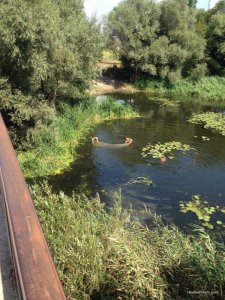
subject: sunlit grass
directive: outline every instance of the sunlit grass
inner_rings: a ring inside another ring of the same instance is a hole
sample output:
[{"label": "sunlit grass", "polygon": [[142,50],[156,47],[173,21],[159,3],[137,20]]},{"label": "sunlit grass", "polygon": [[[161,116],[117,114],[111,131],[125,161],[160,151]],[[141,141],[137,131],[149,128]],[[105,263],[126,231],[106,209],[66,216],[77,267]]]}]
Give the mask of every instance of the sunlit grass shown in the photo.
[{"label": "sunlit grass", "polygon": [[59,173],[68,167],[75,158],[75,150],[79,143],[85,139],[89,131],[97,124],[105,120],[122,118],[121,119],[136,117],[139,115],[131,108],[133,107],[123,105],[117,102],[112,98],[109,97],[99,103],[93,100],[85,101],[77,105],[71,106],[67,104],[63,104],[59,107],[59,111],[57,117],[52,122],[50,126],[46,126],[38,127],[32,131],[29,137],[29,141],[33,148],[25,152],[19,152],[18,157],[22,167],[22,169],[26,177],[30,177],[45,176]]},{"label": "sunlit grass", "polygon": [[[202,290],[207,291],[215,291],[219,297],[223,298],[222,293],[225,289],[225,253],[224,245],[216,243],[201,227],[197,227],[194,236],[182,234],[174,225],[167,226],[157,217],[149,213],[153,220],[153,224],[149,229],[137,220],[132,221],[128,211],[122,210],[121,202],[122,200],[120,194],[114,194],[115,204],[107,214],[98,196],[92,199],[88,199],[82,194],[69,197],[62,193],[57,194],[53,193],[47,184],[31,186],[32,196],[41,222],[68,299],[111,299],[132,299],[136,300],[143,299],[188,299],[188,291]],[[205,294],[198,299],[211,299],[209,294]]]},{"label": "sunlit grass", "polygon": [[187,95],[204,99],[213,100],[225,100],[225,77],[212,76],[210,77],[203,77],[200,79],[195,81],[187,79],[181,80],[173,84],[168,84],[168,82],[162,80],[160,81],[147,79],[136,81],[136,87],[149,92],[158,92],[163,94],[170,93],[178,94],[183,95]]}]

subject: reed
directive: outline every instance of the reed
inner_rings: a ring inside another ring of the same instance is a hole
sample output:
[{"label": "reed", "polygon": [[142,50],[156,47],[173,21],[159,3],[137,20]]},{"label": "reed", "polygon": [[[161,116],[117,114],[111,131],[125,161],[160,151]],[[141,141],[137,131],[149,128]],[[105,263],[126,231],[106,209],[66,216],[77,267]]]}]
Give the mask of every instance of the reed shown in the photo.
[{"label": "reed", "polygon": [[28,138],[28,144],[31,145],[29,150],[17,153],[24,175],[29,178],[56,174],[61,172],[68,167],[75,160],[75,149],[86,137],[88,132],[97,124],[106,120],[112,119],[137,117],[139,115],[128,105],[123,105],[117,102],[112,97],[108,97],[99,103],[97,103],[94,99],[90,99],[73,106],[66,104],[61,104],[58,109],[56,116],[48,126],[38,126],[30,131]]},{"label": "reed", "polygon": [[225,100],[225,77],[211,76],[212,77],[203,77],[196,81],[188,79],[184,79],[177,82],[173,84],[169,84],[167,81],[161,80],[162,81],[156,80],[152,80],[144,79],[140,80],[135,84],[137,88],[144,90],[147,92],[156,92],[164,94],[179,94],[191,96],[204,99],[213,100]]},{"label": "reed", "polygon": [[212,299],[212,291],[214,296],[222,299],[225,288],[225,251],[224,244],[215,242],[201,227],[195,227],[195,235],[186,235],[178,230],[176,226],[167,226],[163,224],[160,218],[147,212],[152,217],[153,223],[150,229],[142,225],[139,220],[130,218],[130,211],[123,211],[121,204],[122,200],[120,194],[114,193],[115,204],[108,213],[98,197],[89,199],[83,194],[67,197],[64,193],[54,194],[47,183],[31,186],[32,196],[58,271],[67,295],[67,299],[105,299],[132,299],[136,300],[143,299],[189,299],[191,291],[204,291],[205,293],[198,295],[198,299]]}]

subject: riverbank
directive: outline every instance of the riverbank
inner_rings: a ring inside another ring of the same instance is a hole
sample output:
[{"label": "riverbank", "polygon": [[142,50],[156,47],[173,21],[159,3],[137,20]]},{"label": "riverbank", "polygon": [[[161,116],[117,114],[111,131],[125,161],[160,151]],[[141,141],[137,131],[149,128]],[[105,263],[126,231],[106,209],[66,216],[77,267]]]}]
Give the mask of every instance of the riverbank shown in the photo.
[{"label": "riverbank", "polygon": [[211,101],[213,100],[217,101],[221,101],[225,100],[225,77],[207,76],[209,77],[203,77],[200,79],[195,81],[188,79],[184,79],[179,81],[172,85],[164,81],[162,81],[143,79],[138,81],[134,84],[135,88],[143,91],[148,93],[169,94],[183,95],[190,96],[198,98],[202,98],[202,99]]},{"label": "riverbank", "polygon": [[132,93],[137,91],[137,87],[136,89],[133,85],[117,80],[114,80],[109,78],[105,76],[102,76],[101,78],[92,82],[92,86],[90,90],[89,91],[90,95],[98,95],[114,93]]},{"label": "riverbank", "polygon": [[195,291],[204,291],[198,295],[198,299],[222,299],[225,288],[225,275],[224,245],[216,242],[200,227],[195,227],[195,235],[188,236],[181,232],[173,225],[167,226],[163,224],[159,217],[154,216],[154,222],[150,228],[145,227],[137,220],[131,220],[129,211],[123,210],[121,204],[122,200],[120,194],[114,194],[115,204],[107,213],[99,198],[89,199],[83,194],[75,195],[68,197],[62,193],[58,194],[53,193],[50,187],[46,183],[31,187],[32,196],[58,271],[68,299],[105,299],[132,299],[136,300],[155,299],[189,299],[191,294]]},{"label": "riverbank", "polygon": [[115,101],[110,96],[103,101],[99,103],[92,99],[83,101],[79,104],[72,106],[68,104],[62,104],[57,111],[56,116],[48,126],[42,126],[38,127],[32,131],[32,145],[30,150],[18,152],[18,158],[24,174],[28,178],[39,177],[57,174],[68,168],[70,164],[75,160],[76,148],[83,140],[87,138],[87,135],[94,126],[105,120],[120,118],[129,118],[138,117],[138,114],[128,105],[125,106]]}]

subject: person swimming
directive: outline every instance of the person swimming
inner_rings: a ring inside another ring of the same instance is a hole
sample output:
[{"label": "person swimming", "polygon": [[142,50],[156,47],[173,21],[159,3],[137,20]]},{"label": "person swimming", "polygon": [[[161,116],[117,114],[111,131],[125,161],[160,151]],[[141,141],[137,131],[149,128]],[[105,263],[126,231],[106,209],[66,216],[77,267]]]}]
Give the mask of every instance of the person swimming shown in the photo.
[{"label": "person swimming", "polygon": [[93,137],[92,139],[91,137],[92,143],[95,147],[112,148],[112,149],[123,148],[128,146],[134,141],[131,138],[127,137],[126,138],[124,143],[120,144],[112,144],[101,142],[98,140],[98,137]]}]

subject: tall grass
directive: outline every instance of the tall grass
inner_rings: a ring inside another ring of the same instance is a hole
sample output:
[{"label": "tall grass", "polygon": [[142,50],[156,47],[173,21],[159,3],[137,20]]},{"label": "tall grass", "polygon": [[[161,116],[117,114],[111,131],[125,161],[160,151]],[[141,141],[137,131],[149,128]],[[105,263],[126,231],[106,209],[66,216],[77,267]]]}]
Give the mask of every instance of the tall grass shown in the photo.
[{"label": "tall grass", "polygon": [[94,199],[88,199],[83,195],[74,195],[70,198],[62,193],[54,194],[46,183],[39,186],[35,185],[31,189],[36,208],[52,253],[54,260],[67,295],[68,299],[84,300],[89,299],[132,299],[136,300],[157,299],[190,299],[190,293],[196,291],[204,291],[199,293],[197,299],[212,299],[212,291],[215,297],[223,299],[225,287],[225,249],[223,244],[217,244],[202,228],[197,228],[198,232],[196,236],[187,236],[179,231],[175,226],[165,226],[159,218],[154,217],[154,225],[150,228],[145,227],[137,220],[131,221],[128,211],[123,211],[121,207],[121,199],[119,194],[115,194],[115,206],[111,209],[110,213],[106,213],[103,205],[98,197]]},{"label": "tall grass", "polygon": [[141,80],[135,83],[137,87],[146,91],[150,92],[171,93],[180,94],[198,97],[211,100],[225,100],[225,77],[219,77],[213,76],[215,77],[203,77],[197,81],[190,80],[188,79],[184,79],[179,81],[174,84],[170,84],[166,81],[148,80]]},{"label": "tall grass", "polygon": [[75,157],[75,149],[80,142],[85,139],[88,132],[97,124],[108,119],[137,117],[139,115],[129,106],[125,106],[117,102],[112,98],[109,97],[99,103],[93,100],[88,100],[74,106],[66,104],[60,105],[57,115],[52,121],[49,126],[41,125],[31,130],[28,136],[28,144],[32,145],[30,149],[24,152],[19,152],[18,157],[22,167],[22,169],[26,177],[30,177],[45,176],[59,173],[63,170],[68,167]]}]

